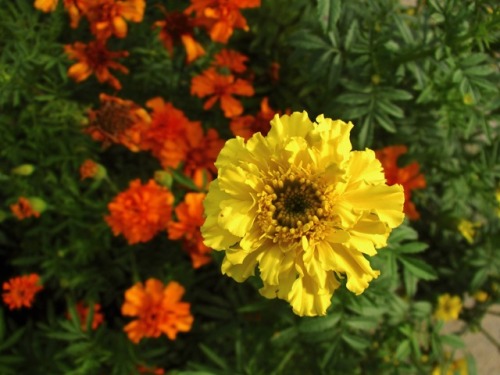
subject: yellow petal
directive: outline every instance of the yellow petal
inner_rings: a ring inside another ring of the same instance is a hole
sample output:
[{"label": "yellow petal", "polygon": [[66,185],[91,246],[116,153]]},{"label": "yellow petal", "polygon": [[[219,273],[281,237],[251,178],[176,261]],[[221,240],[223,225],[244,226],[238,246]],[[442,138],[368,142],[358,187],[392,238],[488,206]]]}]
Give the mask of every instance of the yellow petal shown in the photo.
[{"label": "yellow petal", "polygon": [[385,186],[387,185],[380,185],[378,186],[369,186],[351,191],[346,191],[343,195],[343,199],[349,203],[353,208],[355,210],[374,210],[377,214],[380,220],[388,224],[391,229],[401,224],[404,218],[403,210],[404,198],[404,193],[401,185]]},{"label": "yellow petal", "polygon": [[283,115],[280,117],[277,113],[271,122],[271,128],[267,136],[267,140],[274,146],[277,145],[291,137],[300,137],[304,138],[314,127],[308,116],[307,112],[295,112],[290,115]]},{"label": "yellow petal", "polygon": [[240,237],[233,235],[229,231],[224,229],[219,226],[218,221],[216,216],[208,216],[205,221],[201,228],[201,232],[204,239],[203,243],[207,246],[213,249],[218,250],[224,250],[237,243],[240,239]]},{"label": "yellow petal", "polygon": [[317,290],[312,279],[307,276],[297,278],[293,284],[288,299],[293,309],[294,313],[300,316],[311,316],[326,315],[326,310],[330,305],[333,292],[340,285],[333,275],[329,275],[328,289]]},{"label": "yellow petal", "polygon": [[233,264],[225,257],[223,261],[221,269],[222,273],[227,275],[231,277],[238,282],[242,282],[250,276],[254,275],[255,268],[257,264],[257,259],[256,259],[260,252],[256,251],[249,254],[244,259],[241,264]]},{"label": "yellow petal", "polygon": [[360,294],[368,287],[368,283],[374,278],[378,277],[379,273],[378,271],[374,271],[367,260],[359,251],[348,249],[345,246],[338,244],[333,245],[334,251],[334,261],[337,265],[337,269],[338,271],[347,275],[347,288],[356,294]]},{"label": "yellow petal", "polygon": [[282,262],[284,258],[284,254],[281,250],[279,246],[271,242],[269,246],[266,246],[264,251],[262,251],[259,260],[259,265],[260,275],[263,281],[264,281],[268,284],[274,285],[278,285],[278,279]]}]

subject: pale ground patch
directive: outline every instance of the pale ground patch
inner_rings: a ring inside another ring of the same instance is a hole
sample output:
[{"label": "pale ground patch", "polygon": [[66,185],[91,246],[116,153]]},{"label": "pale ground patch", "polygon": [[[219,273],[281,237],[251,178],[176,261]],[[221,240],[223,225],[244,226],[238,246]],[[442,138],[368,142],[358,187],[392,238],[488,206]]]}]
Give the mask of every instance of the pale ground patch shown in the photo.
[{"label": "pale ground patch", "polygon": [[[475,333],[468,332],[462,335],[462,337],[465,343],[467,352],[473,355],[476,361],[477,369],[479,375],[500,375],[500,353],[494,345],[487,339],[483,333],[479,332]],[[482,327],[487,332],[498,342],[500,342],[500,315],[487,314],[482,321]],[[443,332],[450,333],[460,332],[464,324],[462,321],[454,321],[446,324]],[[500,305],[491,307],[490,311],[500,314]],[[460,354],[457,353],[456,358],[460,358]]]}]

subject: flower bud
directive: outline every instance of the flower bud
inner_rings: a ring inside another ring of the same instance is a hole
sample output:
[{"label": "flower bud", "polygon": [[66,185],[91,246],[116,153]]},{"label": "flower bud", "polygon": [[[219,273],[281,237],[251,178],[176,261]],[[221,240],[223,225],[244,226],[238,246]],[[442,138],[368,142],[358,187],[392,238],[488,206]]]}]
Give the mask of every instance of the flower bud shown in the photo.
[{"label": "flower bud", "polygon": [[154,180],[160,185],[166,187],[170,189],[173,183],[173,179],[172,174],[164,170],[159,170],[154,172]]},{"label": "flower bud", "polygon": [[12,174],[14,174],[22,176],[28,176],[32,174],[34,172],[35,168],[33,165],[29,164],[22,164],[17,167],[13,168],[11,171]]}]

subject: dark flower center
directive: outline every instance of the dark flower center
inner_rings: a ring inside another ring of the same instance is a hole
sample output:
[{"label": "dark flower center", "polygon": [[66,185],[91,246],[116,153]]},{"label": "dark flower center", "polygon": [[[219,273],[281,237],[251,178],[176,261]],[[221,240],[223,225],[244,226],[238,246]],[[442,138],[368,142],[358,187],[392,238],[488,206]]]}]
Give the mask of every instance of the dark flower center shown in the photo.
[{"label": "dark flower center", "polygon": [[276,198],[272,202],[276,209],[273,215],[273,219],[277,220],[279,226],[291,228],[296,228],[310,221],[317,214],[317,210],[321,208],[322,204],[321,195],[314,184],[306,180],[284,180],[283,187],[275,189]]}]

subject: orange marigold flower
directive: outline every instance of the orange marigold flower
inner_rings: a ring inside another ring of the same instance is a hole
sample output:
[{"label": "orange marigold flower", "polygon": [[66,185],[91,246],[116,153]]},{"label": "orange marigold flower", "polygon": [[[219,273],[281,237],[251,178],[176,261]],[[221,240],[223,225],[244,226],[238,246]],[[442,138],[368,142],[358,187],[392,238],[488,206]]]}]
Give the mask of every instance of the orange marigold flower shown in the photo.
[{"label": "orange marigold flower", "polygon": [[407,152],[407,147],[403,145],[396,145],[387,147],[380,150],[376,151],[376,155],[382,164],[387,182],[389,186],[396,184],[401,184],[404,189],[405,200],[404,207],[404,212],[410,219],[415,220],[419,219],[420,215],[411,199],[412,190],[417,189],[421,189],[426,187],[426,181],[424,176],[419,173],[419,164],[414,162],[404,167],[400,168],[397,163],[398,158]]},{"label": "orange marigold flower", "polygon": [[184,11],[188,14],[195,12],[195,16],[200,23],[208,29],[211,39],[216,42],[227,43],[235,28],[247,31],[249,30],[246,20],[241,14],[240,9],[256,7],[260,6],[260,0],[191,0],[191,6]]},{"label": "orange marigold flower", "polygon": [[227,68],[231,72],[238,73],[242,73],[248,68],[244,65],[248,59],[248,57],[238,51],[226,49],[222,49],[220,52],[215,55],[214,66],[221,68]]},{"label": "orange marigold flower", "polygon": [[3,283],[3,293],[2,295],[4,303],[8,306],[10,310],[17,309],[24,307],[31,307],[35,296],[39,291],[43,289],[42,285],[40,285],[40,276],[34,273],[33,274],[15,277]]},{"label": "orange marigold flower", "polygon": [[102,142],[106,146],[112,143],[122,144],[130,150],[135,152],[140,150],[141,144],[141,135],[149,125],[150,119],[147,111],[132,101],[119,98],[102,93],[100,96],[101,107],[96,110],[90,110],[88,114],[89,120],[89,124],[85,131],[91,135],[93,139]]},{"label": "orange marigold flower", "polygon": [[203,108],[207,110],[213,106],[217,100],[220,100],[220,104],[225,116],[229,118],[237,116],[243,112],[243,108],[241,102],[233,97],[233,95],[250,96],[254,96],[254,90],[250,82],[242,79],[235,79],[233,75],[222,75],[216,72],[215,68],[209,68],[200,75],[193,77],[191,88],[191,94],[202,98],[210,95],[210,98],[205,101]]},{"label": "orange marigold flower", "polygon": [[35,8],[44,12],[51,12],[55,10],[57,6],[58,0],[35,0],[34,5]]},{"label": "orange marigold flower", "polygon": [[190,18],[185,14],[178,12],[165,13],[165,17],[163,20],[155,22],[155,26],[160,28],[159,38],[171,56],[173,55],[174,43],[182,42],[186,52],[186,59],[187,63],[190,63],[206,53],[201,44],[194,39],[194,20]]},{"label": "orange marigold flower", "polygon": [[247,140],[255,133],[260,132],[264,136],[266,136],[270,129],[270,122],[276,113],[282,114],[280,113],[282,112],[273,110],[269,105],[268,97],[264,97],[261,102],[261,110],[254,116],[248,115],[232,118],[230,125],[230,129],[235,136],[240,136]]},{"label": "orange marigold flower", "polygon": [[138,318],[131,322],[123,328],[132,342],[137,343],[144,337],[158,337],[163,333],[171,340],[175,339],[178,332],[188,332],[191,328],[193,321],[193,317],[190,312],[190,304],[185,302],[180,302],[185,290],[179,283],[172,281],[165,286],[162,282],[153,278],[149,278],[144,285],[139,282],[125,292],[125,301],[122,307],[122,315],[136,317]]},{"label": "orange marigold flower", "polygon": [[78,60],[78,62],[71,66],[68,70],[68,76],[76,82],[80,82],[86,80],[91,74],[95,74],[97,80],[101,83],[107,83],[117,90],[121,90],[121,84],[117,78],[111,74],[110,69],[117,70],[125,74],[129,72],[127,68],[114,60],[118,58],[126,57],[129,53],[126,51],[109,51],[103,42],[99,41],[92,41],[87,44],[76,42],[72,45],[65,45],[65,50],[70,60]]},{"label": "orange marigold flower", "polygon": [[172,240],[183,240],[183,246],[185,251],[190,255],[193,267],[198,268],[210,262],[211,258],[209,255],[212,249],[203,244],[203,239],[201,235],[200,228],[204,222],[204,216],[203,201],[206,195],[203,193],[186,193],[184,200],[175,208],[175,212],[178,222],[171,221],[168,225],[168,238]]},{"label": "orange marigold flower", "polygon": [[[183,168],[183,172],[187,177],[191,178],[198,187],[204,188],[209,181],[215,176],[217,172],[214,163],[220,151],[224,145],[225,141],[219,137],[218,132],[211,127],[204,136],[201,124],[196,123],[190,128],[185,159]],[[164,149],[161,155],[161,159],[165,158],[165,154],[168,150]],[[203,179],[209,179],[206,181]]]},{"label": "orange marigold flower", "polygon": [[137,179],[130,182],[129,188],[125,191],[118,194],[108,205],[110,213],[105,219],[115,235],[123,234],[129,244],[149,241],[161,230],[166,229],[167,225],[171,218],[172,206],[174,199],[173,195],[167,188],[160,186],[153,180],[149,180],[147,184],[142,185],[140,180]]},{"label": "orange marigold flower", "polygon": [[[88,317],[90,313],[90,307],[82,302],[78,302],[75,307],[76,309],[77,315],[81,324],[82,331],[87,331],[87,323]],[[93,304],[93,317],[91,325],[92,330],[98,329],[96,328],[103,323],[104,317],[101,311],[101,304]]]},{"label": "orange marigold flower", "polygon": [[201,127],[200,122],[191,122],[182,111],[176,108],[171,103],[165,102],[161,97],[155,97],[147,102],[146,106],[152,109],[151,120],[150,126],[143,132],[141,145],[143,149],[151,151],[154,156],[160,160],[164,168],[177,168],[181,162],[185,160],[188,146],[187,140],[190,136],[192,127]]},{"label": "orange marigold flower", "polygon": [[17,202],[11,205],[10,206],[11,212],[18,218],[16,219],[22,220],[30,217],[34,217],[38,218],[41,213],[34,208],[30,199],[23,197],[19,197]]},{"label": "orange marigold flower", "polygon": [[124,38],[127,34],[128,29],[126,20],[137,23],[143,20],[145,5],[145,0],[90,0],[87,6],[86,15],[90,25],[91,32],[95,35],[97,39],[105,40],[113,35],[119,38]]},{"label": "orange marigold flower", "polygon": [[96,176],[98,172],[99,168],[98,164],[93,161],[94,160],[88,159],[81,164],[80,169],[79,168],[81,180],[87,179],[88,178],[92,178]]}]

